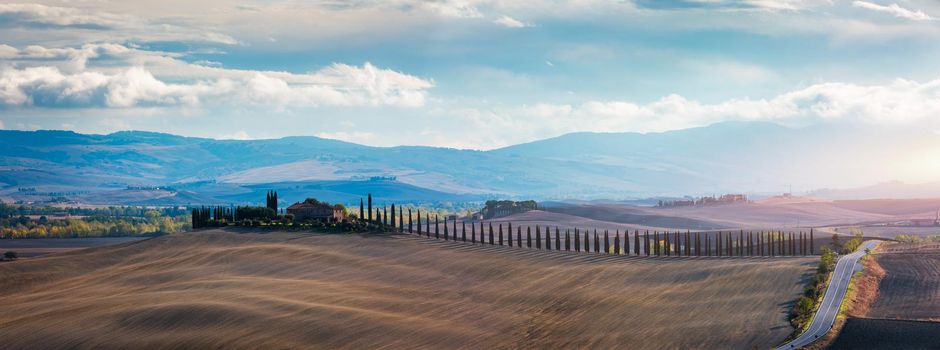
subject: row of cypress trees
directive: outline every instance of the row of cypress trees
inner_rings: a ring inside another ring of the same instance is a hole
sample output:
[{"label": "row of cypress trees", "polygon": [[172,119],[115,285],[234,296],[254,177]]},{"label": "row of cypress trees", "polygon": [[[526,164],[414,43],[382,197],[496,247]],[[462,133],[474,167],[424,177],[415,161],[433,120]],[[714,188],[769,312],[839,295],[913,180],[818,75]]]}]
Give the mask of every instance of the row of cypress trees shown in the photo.
[{"label": "row of cypress trees", "polygon": [[278,211],[278,195],[277,191],[269,190],[266,195],[266,207],[272,209],[276,214]]},{"label": "row of cypress trees", "polygon": [[192,209],[191,216],[191,223],[193,229],[218,226],[228,222],[235,222],[235,212],[232,208],[226,207],[218,206],[216,207],[201,207]]},{"label": "row of cypress trees", "polygon": [[[442,222],[435,214],[433,221],[429,213],[425,213],[422,221],[422,214],[419,209],[415,215],[410,208],[406,212],[398,205],[396,221],[396,204],[391,204],[391,210],[386,206],[375,208],[373,218],[372,197],[369,193],[367,214],[362,200],[360,200],[360,218],[368,216],[367,220],[393,232],[404,232],[447,240],[496,245],[504,245],[540,249],[600,253],[622,255],[667,256],[706,256],[729,257],[760,256],[803,256],[815,254],[814,231],[797,233],[776,231],[764,232],[743,231],[733,232],[645,232],[641,234],[639,230],[633,231],[633,245],[630,244],[630,231],[625,231],[622,238],[619,230],[615,231],[612,241],[608,229],[603,232],[603,242],[597,230],[592,231],[566,228],[563,236],[560,228],[556,226],[552,237],[551,227],[545,227],[544,235],[541,226],[525,227],[525,240],[523,240],[522,227],[517,226],[514,239],[512,223],[507,221],[508,232],[504,235],[504,226],[500,222],[494,230],[493,222],[489,222],[488,231],[484,221],[470,222],[469,235],[466,221],[459,222],[455,217],[451,222]],[[481,231],[477,235],[477,222]]]}]

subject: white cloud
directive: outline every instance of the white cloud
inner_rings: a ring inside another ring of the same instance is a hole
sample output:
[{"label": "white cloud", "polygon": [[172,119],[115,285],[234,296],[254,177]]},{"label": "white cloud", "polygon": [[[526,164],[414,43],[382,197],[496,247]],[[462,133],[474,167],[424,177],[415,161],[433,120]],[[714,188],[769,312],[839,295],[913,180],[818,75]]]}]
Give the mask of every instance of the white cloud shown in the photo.
[{"label": "white cloud", "polygon": [[376,137],[375,133],[367,132],[347,132],[342,131],[338,132],[323,132],[315,134],[315,136],[322,138],[332,139],[355,143],[362,144],[370,144],[374,142]]},{"label": "white cloud", "polygon": [[[460,119],[462,127],[480,131],[458,139],[427,139],[430,144],[464,148],[493,148],[581,131],[600,132],[658,132],[703,126],[726,121],[767,121],[796,126],[818,123],[861,123],[879,125],[922,125],[932,129],[940,126],[940,79],[924,82],[899,79],[883,85],[863,85],[835,82],[821,83],[778,95],[769,99],[733,99],[711,105],[673,94],[648,103],[639,103],[628,101],[589,101],[578,104],[557,104],[543,103],[515,108],[493,109],[438,109],[434,113]],[[458,130],[436,131],[429,134],[449,134]]]},{"label": "white cloud", "polygon": [[358,66],[336,63],[314,72],[299,74],[280,72],[227,69],[187,63],[170,55],[133,49],[111,44],[84,45],[81,49],[31,46],[17,52],[12,60],[14,67],[0,68],[0,104],[11,106],[76,107],[100,107],[123,108],[141,106],[176,106],[193,107],[208,103],[233,103],[238,106],[249,105],[282,108],[326,105],[343,106],[390,106],[415,107],[425,104],[428,89],[433,87],[433,82],[387,69],[381,69],[369,63]]},{"label": "white cloud", "polygon": [[19,52],[19,50],[14,47],[8,45],[2,44],[0,44],[0,58],[9,58],[17,56]]},{"label": "white cloud", "polygon": [[29,29],[26,35],[18,39],[35,41],[40,37],[35,33],[44,31],[57,33],[52,36],[60,43],[64,38],[71,37],[76,41],[89,42],[88,38],[94,37],[100,40],[117,40],[121,39],[149,41],[180,41],[213,43],[233,45],[238,43],[235,39],[227,35],[203,28],[192,27],[175,24],[171,21],[145,18],[124,14],[115,14],[101,9],[91,10],[69,7],[48,6],[39,4],[0,4],[0,16],[4,21],[4,27]]},{"label": "white cloud", "polygon": [[927,21],[936,19],[920,10],[910,10],[900,6],[896,3],[893,3],[887,6],[865,1],[859,1],[857,0],[852,3],[853,6],[891,14],[896,17],[919,21]]},{"label": "white cloud", "polygon": [[215,138],[215,139],[224,140],[250,140],[252,139],[246,131],[242,130],[236,132],[228,134],[223,134],[216,137]]},{"label": "white cloud", "polygon": [[510,28],[522,28],[531,26],[531,25],[520,21],[514,18],[505,15],[499,17],[492,22]]}]

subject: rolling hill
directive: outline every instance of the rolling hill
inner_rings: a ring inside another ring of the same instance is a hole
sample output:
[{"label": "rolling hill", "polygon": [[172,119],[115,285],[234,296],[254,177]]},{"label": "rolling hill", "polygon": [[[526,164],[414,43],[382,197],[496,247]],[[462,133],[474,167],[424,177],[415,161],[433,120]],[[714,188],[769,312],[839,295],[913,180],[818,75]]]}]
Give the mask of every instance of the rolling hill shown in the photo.
[{"label": "rolling hill", "polygon": [[242,234],[214,231],[165,236],[138,242],[45,256],[0,265],[0,296],[4,301],[4,317],[0,319],[0,347],[102,349],[131,347],[141,349],[199,348],[253,349],[292,348],[465,348],[482,349],[615,348],[627,344],[634,349],[693,348],[771,348],[793,331],[786,318],[790,303],[798,297],[814,266],[813,258],[761,259],[644,259],[476,246],[404,236],[317,235],[292,233]]},{"label": "rolling hill", "polygon": [[[292,188],[319,187],[317,194],[347,200],[364,195],[364,190],[379,185],[394,193],[383,200],[417,201],[432,197],[440,201],[516,197],[543,199],[576,198],[638,198],[738,192],[780,192],[789,185],[805,188],[860,186],[888,179],[897,172],[890,166],[894,155],[928,147],[940,148],[940,138],[929,132],[905,132],[902,138],[879,128],[820,126],[798,129],[760,122],[736,122],[661,133],[579,133],[488,151],[480,151],[411,146],[373,147],[313,137],[293,137],[265,140],[219,140],[134,131],[90,136],[67,131],[0,131],[0,199],[34,201],[62,197],[81,202],[105,204],[197,204],[258,202],[255,187],[277,184],[290,198],[307,195]],[[128,187],[164,187],[130,194]],[[374,178],[380,178],[381,185],[367,183]],[[910,187],[904,187],[905,193],[917,192]]]}]

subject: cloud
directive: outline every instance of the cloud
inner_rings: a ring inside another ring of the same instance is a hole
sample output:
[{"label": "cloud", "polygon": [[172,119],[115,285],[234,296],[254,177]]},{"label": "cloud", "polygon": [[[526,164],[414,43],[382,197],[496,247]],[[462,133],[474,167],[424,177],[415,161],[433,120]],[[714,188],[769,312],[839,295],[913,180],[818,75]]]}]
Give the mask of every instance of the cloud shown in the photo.
[{"label": "cloud", "polygon": [[223,134],[216,137],[215,138],[215,139],[222,140],[250,140],[252,139],[246,131],[242,130],[229,134]]},{"label": "cloud", "polygon": [[76,40],[88,39],[92,32],[102,33],[99,38],[111,40],[123,39],[149,41],[169,41],[200,42],[233,45],[239,43],[230,36],[209,30],[173,24],[169,21],[154,20],[123,14],[116,14],[99,10],[87,10],[69,7],[48,6],[39,4],[0,4],[0,28],[23,28],[29,31],[25,39],[37,40],[36,31],[55,31],[61,34],[55,36],[59,42],[64,36],[74,36]]},{"label": "cloud", "polygon": [[342,131],[338,132],[322,132],[314,135],[321,138],[333,139],[360,144],[370,144],[374,142],[376,137],[375,133],[367,132],[345,132]]},{"label": "cloud", "polygon": [[501,16],[493,21],[494,23],[510,28],[522,28],[531,26],[531,25],[520,21],[511,17],[503,15],[505,16]]},{"label": "cloud", "polygon": [[3,26],[22,26],[34,28],[52,27],[94,29],[114,29],[123,19],[119,16],[106,13],[87,13],[74,8],[54,7],[37,4],[0,4],[0,16],[3,20]]},{"label": "cloud", "polygon": [[170,55],[133,49],[111,44],[84,45],[81,49],[31,46],[12,54],[14,66],[0,68],[0,105],[19,107],[94,108],[98,107],[119,108],[146,106],[170,106],[195,107],[207,104],[229,104],[237,106],[269,106],[277,109],[326,105],[335,106],[387,106],[414,107],[426,104],[427,90],[435,85],[431,81],[387,69],[381,69],[368,62],[360,66],[336,63],[311,73],[299,74],[283,72],[228,69],[184,62]]},{"label": "cloud", "polygon": [[[433,144],[464,148],[493,148],[581,131],[598,132],[658,132],[704,126],[724,121],[764,121],[796,126],[824,123],[859,123],[875,125],[922,125],[931,129],[940,127],[940,79],[924,82],[899,79],[883,85],[862,85],[839,82],[830,82],[815,84],[766,99],[732,99],[717,103],[704,103],[674,94],[665,96],[646,104],[623,100],[589,101],[578,104],[563,104],[541,103],[522,107],[487,109],[467,108],[439,109],[435,113],[459,119],[461,127],[480,131],[458,139],[427,139]],[[437,131],[430,134],[447,134],[458,130]]]},{"label": "cloud", "polygon": [[857,1],[852,2],[853,6],[886,13],[894,15],[895,17],[908,19],[916,21],[928,21],[936,19],[920,10],[910,10],[902,7],[896,3],[893,3],[887,6],[865,1]]}]

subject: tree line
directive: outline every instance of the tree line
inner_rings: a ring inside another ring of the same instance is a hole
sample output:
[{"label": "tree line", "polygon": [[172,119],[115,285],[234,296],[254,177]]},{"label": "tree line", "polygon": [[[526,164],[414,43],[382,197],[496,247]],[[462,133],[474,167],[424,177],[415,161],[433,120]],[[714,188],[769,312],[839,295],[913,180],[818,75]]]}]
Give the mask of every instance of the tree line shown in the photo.
[{"label": "tree line", "polygon": [[575,228],[544,227],[516,226],[515,231],[511,222],[474,221],[460,220],[456,216],[443,220],[439,216],[428,213],[406,211],[400,206],[392,205],[373,208],[373,200],[370,193],[365,200],[360,199],[359,217],[369,223],[394,232],[415,234],[437,239],[495,245],[504,245],[539,249],[625,255],[664,256],[705,256],[728,257],[781,256],[803,256],[815,254],[814,229],[807,232],[784,232],[780,231],[758,232],[740,230],[736,232],[687,232],[632,231],[614,231],[612,240],[609,229],[601,232]]}]

